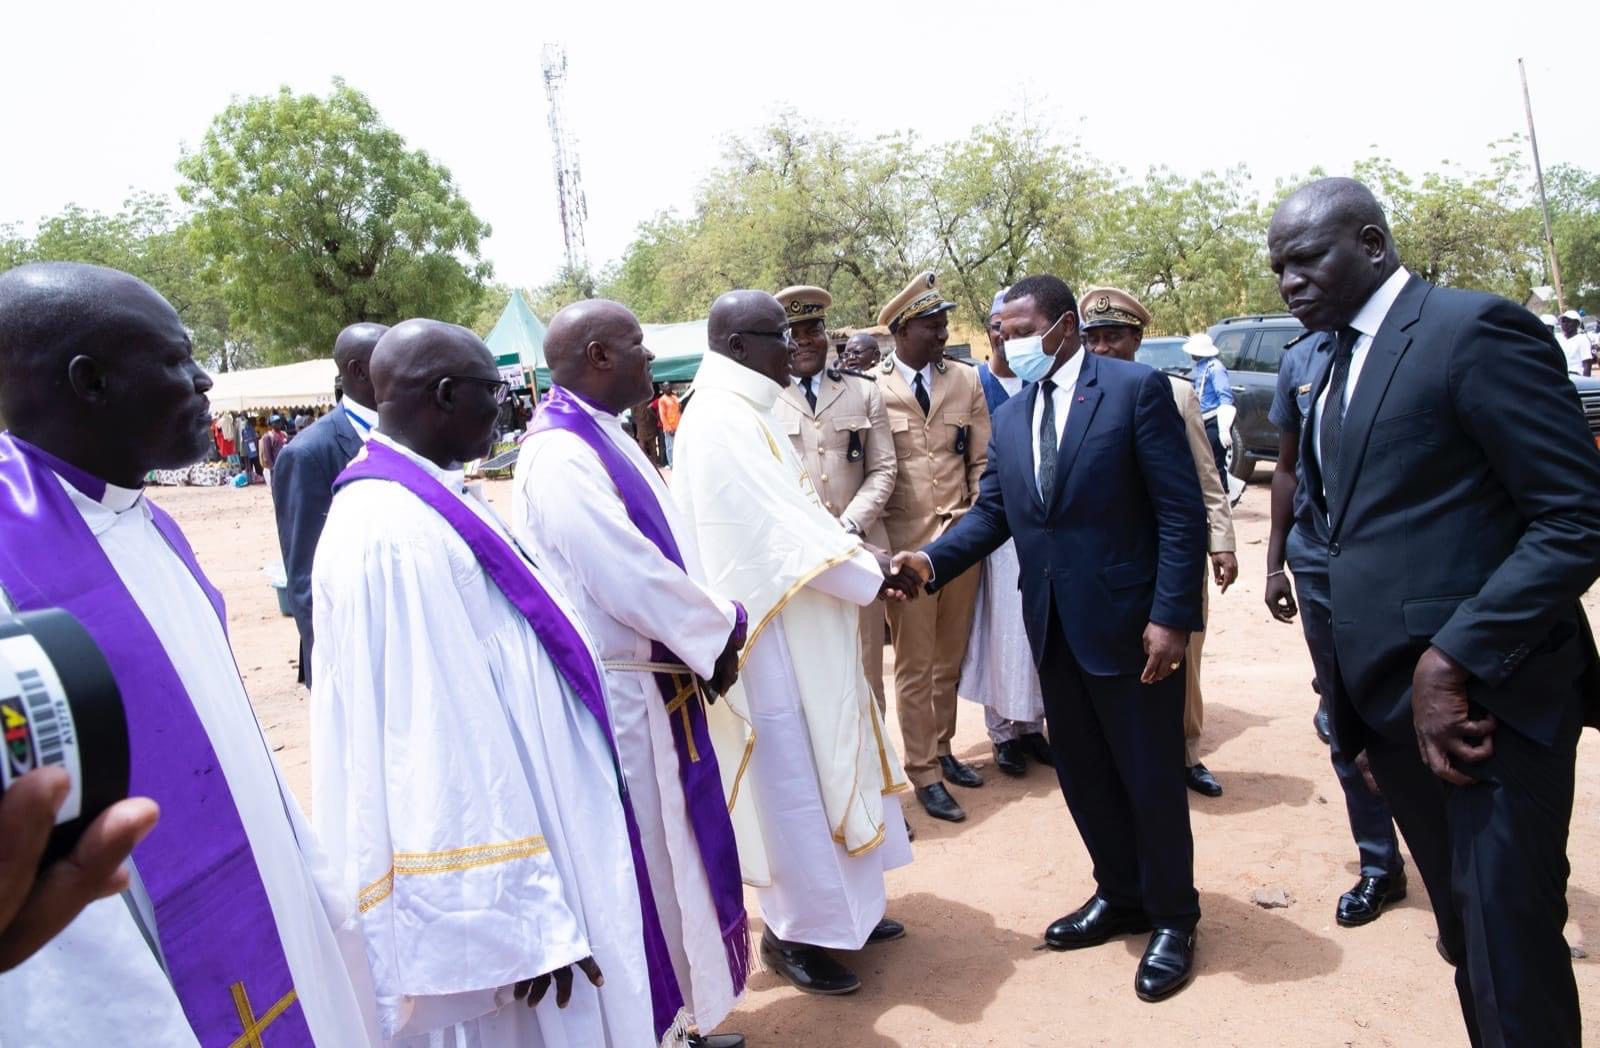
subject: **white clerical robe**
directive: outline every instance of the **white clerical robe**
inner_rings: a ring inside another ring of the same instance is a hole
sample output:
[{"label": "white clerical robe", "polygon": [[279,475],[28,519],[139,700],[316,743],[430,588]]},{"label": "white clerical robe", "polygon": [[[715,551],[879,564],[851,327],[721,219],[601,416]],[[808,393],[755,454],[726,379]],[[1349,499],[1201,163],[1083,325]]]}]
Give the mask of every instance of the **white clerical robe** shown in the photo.
[{"label": "white clerical robe", "polygon": [[[328,873],[297,802],[279,776],[239,676],[225,632],[203,589],[153,524],[141,491],[112,487],[96,502],[63,482],[64,488],[165,649],[206,731],[241,818],[264,887],[307,1026],[319,1045],[369,1045],[377,1041],[371,990],[357,937],[333,931],[344,920],[335,898],[326,909],[314,875]],[[159,942],[154,910],[132,864],[134,883],[131,892],[91,904],[63,933],[23,964],[0,977],[0,1045],[99,1048],[112,1045],[186,1046],[198,1044],[151,942]],[[228,980],[219,972],[216,993],[228,995]]]},{"label": "white clerical robe", "polygon": [[712,590],[746,604],[753,629],[739,684],[711,710],[713,736],[728,792],[746,882],[757,886],[765,925],[780,939],[826,947],[858,950],[885,912],[884,872],[910,862],[910,848],[899,806],[885,795],[908,788],[860,664],[858,608],[875,600],[883,580],[875,559],[824,509],[771,412],[781,388],[761,375],[714,353],[706,355],[677,436],[672,492],[684,524],[696,537]]},{"label": "white clerical robe", "polygon": [[[314,819],[327,844],[338,889],[355,906],[374,976],[383,1033],[399,1043],[434,1048],[630,1048],[655,1044],[637,888],[614,764],[601,726],[566,685],[525,618],[488,578],[464,540],[443,518],[398,483],[363,479],[336,494],[312,566],[315,626],[312,756]],[[571,1004],[558,1010],[554,990],[534,1009],[512,998],[513,984],[593,956],[606,976],[598,991],[576,969]],[[503,525],[462,479],[376,433],[371,438],[399,451],[446,487],[510,544]],[[549,595],[576,621],[554,578],[534,569]]]},{"label": "white clerical robe", "polygon": [[650,486],[673,533],[686,567],[680,570],[631,521],[620,495],[593,449],[571,432],[548,429],[523,442],[515,473],[512,530],[517,540],[544,568],[558,577],[593,639],[604,663],[620,758],[630,790],[656,904],[679,983],[694,1021],[706,1032],[718,1025],[737,1002],[707,877],[687,812],[670,718],[653,674],[617,668],[618,664],[651,661],[653,639],[662,642],[700,678],[710,678],[737,620],[733,603],[713,597],[702,585],[703,574],[693,537],[682,527],[662,477],[612,414],[580,404]]},{"label": "white clerical robe", "polygon": [[976,600],[974,619],[962,665],[958,693],[961,697],[986,706],[986,721],[994,742],[1016,737],[1016,728],[1037,731],[1044,715],[1041,686],[1026,631],[1019,585],[1020,569],[1014,541],[1009,539],[986,559]]}]

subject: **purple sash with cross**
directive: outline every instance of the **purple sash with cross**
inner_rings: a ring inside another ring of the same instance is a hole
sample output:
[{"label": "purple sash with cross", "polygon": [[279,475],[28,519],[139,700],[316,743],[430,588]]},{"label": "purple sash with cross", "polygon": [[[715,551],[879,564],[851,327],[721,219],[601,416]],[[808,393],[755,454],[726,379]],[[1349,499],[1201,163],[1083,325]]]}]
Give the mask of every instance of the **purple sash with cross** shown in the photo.
[{"label": "purple sash with cross", "polygon": [[336,491],[353,482],[382,479],[399,484],[440,515],[466,543],[490,580],[525,618],[562,677],[599,724],[614,759],[639,895],[655,1032],[658,1040],[674,1029],[684,1009],[684,997],[675,974],[650,885],[640,834],[617,755],[600,671],[585,640],[515,549],[449,490],[403,454],[374,439],[335,480]]},{"label": "purple sash with cross", "polygon": [[[101,648],[121,691],[128,721],[132,794],[154,798],[162,810],[158,825],[133,852],[137,871],[153,905],[161,951],[178,1000],[199,1043],[209,1048],[239,1044],[276,1048],[313,1045],[271,909],[243,824],[211,742],[160,640],[57,479],[57,475],[91,499],[104,497],[106,483],[8,433],[0,433],[0,582],[20,611],[60,607],[75,616]],[[163,510],[147,501],[155,527],[188,569],[227,629],[222,596],[206,579],[179,527]]]},{"label": "purple sash with cross", "polygon": [[[716,758],[710,739],[705,712],[691,676],[685,689],[674,674],[655,673],[655,682],[669,710],[680,715],[670,718],[686,805],[716,910],[735,993],[743,992],[749,972],[749,934],[737,848]],[[530,429],[530,437],[546,431],[561,430],[576,436],[595,452],[616,489],[634,526],[681,570],[686,566],[655,492],[622,451],[608,438],[571,391],[555,385]],[[652,641],[652,662],[681,664],[682,660],[658,641]],[[739,628],[746,624],[740,607]]]}]

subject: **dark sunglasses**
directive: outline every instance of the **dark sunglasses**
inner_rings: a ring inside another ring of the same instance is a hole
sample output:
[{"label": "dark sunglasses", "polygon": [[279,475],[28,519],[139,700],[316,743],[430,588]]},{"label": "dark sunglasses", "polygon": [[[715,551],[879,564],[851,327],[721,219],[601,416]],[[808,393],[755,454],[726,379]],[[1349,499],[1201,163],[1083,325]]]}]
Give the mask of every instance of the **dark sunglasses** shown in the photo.
[{"label": "dark sunglasses", "polygon": [[447,379],[456,381],[471,382],[482,384],[491,387],[493,397],[496,404],[503,404],[508,398],[510,391],[510,383],[503,379],[489,379],[477,376],[455,375],[442,376],[439,382],[441,383]]}]

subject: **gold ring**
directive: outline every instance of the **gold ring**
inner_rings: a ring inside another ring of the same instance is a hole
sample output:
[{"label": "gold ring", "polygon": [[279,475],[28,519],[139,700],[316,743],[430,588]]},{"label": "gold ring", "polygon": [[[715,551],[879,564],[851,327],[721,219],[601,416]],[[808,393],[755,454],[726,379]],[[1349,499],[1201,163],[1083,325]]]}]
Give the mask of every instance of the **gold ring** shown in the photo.
[{"label": "gold ring", "polygon": [[1174,671],[1180,667],[1180,662],[1171,662],[1169,668]]}]

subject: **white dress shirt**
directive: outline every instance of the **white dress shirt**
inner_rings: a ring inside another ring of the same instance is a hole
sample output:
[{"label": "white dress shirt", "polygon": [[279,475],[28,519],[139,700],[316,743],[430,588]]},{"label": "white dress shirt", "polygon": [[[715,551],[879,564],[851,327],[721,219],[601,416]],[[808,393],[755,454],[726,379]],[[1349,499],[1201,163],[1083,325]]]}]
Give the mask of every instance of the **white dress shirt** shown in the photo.
[{"label": "white dress shirt", "polygon": [[[1347,409],[1355,391],[1367,354],[1379,329],[1410,276],[1409,272],[1402,266],[1374,291],[1348,325],[1359,332],[1354,348],[1345,387],[1341,412]],[[1325,386],[1317,400],[1315,409],[1314,434],[1319,466],[1322,462],[1323,421],[1329,386]],[[1323,494],[1326,499],[1326,487],[1324,483]]]},{"label": "white dress shirt", "polygon": [[1569,337],[1557,334],[1557,340],[1563,348],[1569,375],[1583,376],[1583,364],[1591,358],[1592,346],[1586,333],[1581,330]]},{"label": "white dress shirt", "polygon": [[933,375],[933,368],[931,364],[919,370],[911,368],[899,358],[897,354],[891,357],[900,375],[907,385],[914,393],[916,388],[915,377],[921,375],[924,388],[931,399]]},{"label": "white dress shirt", "polygon": [[1066,425],[1067,417],[1081,371],[1085,350],[1080,348],[1050,376],[1039,383],[1041,388],[1040,395],[1035,397],[1030,430],[1030,441],[1033,451],[1033,473],[1037,490],[1041,462],[1038,435],[1044,411],[1043,386],[1046,381],[1055,384],[1052,394],[1057,449],[1059,449]]},{"label": "white dress shirt", "polygon": [[378,422],[378,415],[376,410],[365,406],[353,400],[350,396],[346,395],[341,401],[341,405],[355,430],[363,442],[367,441]]}]

